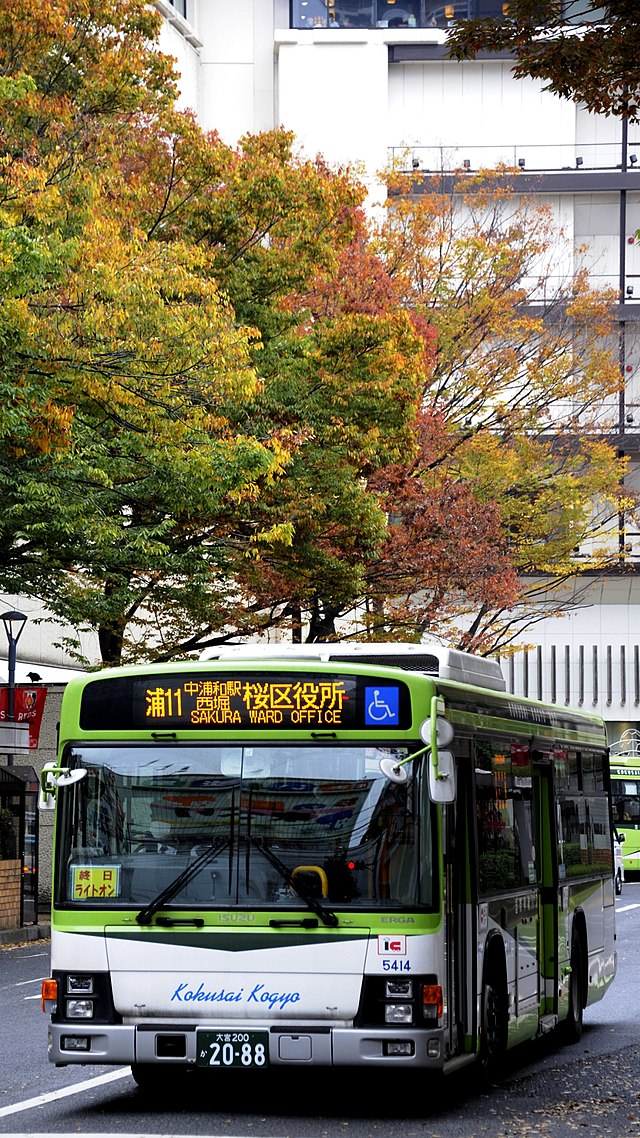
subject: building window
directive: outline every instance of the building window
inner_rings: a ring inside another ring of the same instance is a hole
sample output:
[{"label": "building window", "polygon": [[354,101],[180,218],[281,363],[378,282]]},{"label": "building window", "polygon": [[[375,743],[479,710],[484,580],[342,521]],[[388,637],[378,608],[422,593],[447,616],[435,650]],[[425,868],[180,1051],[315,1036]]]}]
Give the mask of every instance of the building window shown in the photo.
[{"label": "building window", "polygon": [[169,2],[175,9],[177,13],[186,19],[187,17],[187,0],[169,0]]},{"label": "building window", "polygon": [[482,17],[503,17],[507,6],[504,0],[454,0],[450,3],[443,3],[436,0],[291,0],[291,26],[300,29],[329,28],[446,28],[455,20]]}]

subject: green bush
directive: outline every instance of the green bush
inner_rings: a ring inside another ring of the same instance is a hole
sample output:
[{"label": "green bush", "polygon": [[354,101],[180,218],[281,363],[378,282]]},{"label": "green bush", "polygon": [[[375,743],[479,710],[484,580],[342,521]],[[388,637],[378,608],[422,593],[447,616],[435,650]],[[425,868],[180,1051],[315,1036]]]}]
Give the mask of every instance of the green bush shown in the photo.
[{"label": "green bush", "polygon": [[513,887],[520,884],[520,878],[517,857],[514,851],[509,850],[482,852],[479,861],[479,871],[480,877],[479,886],[481,892],[496,892]]},{"label": "green bush", "polygon": [[2,808],[0,811],[0,860],[5,859],[13,859],[17,857],[17,844],[13,817],[9,810]]}]

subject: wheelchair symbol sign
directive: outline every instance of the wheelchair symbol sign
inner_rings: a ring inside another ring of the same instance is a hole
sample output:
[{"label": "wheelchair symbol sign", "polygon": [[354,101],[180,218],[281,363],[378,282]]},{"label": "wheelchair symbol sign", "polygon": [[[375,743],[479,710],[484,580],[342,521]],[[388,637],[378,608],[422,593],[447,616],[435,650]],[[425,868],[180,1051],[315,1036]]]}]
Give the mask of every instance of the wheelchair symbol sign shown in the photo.
[{"label": "wheelchair symbol sign", "polygon": [[397,726],[399,722],[399,689],[395,687],[365,687],[365,725],[372,726]]}]

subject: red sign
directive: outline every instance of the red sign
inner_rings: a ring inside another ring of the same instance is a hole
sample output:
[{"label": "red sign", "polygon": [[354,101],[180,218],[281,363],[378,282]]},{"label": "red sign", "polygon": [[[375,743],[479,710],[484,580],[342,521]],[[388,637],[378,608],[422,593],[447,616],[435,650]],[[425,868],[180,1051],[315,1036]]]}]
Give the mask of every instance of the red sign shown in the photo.
[{"label": "red sign", "polygon": [[[38,747],[40,729],[47,692],[45,687],[25,685],[16,685],[14,691],[14,712],[13,723],[28,723],[29,729],[29,746],[31,750]],[[9,723],[8,714],[9,689],[7,685],[1,685],[0,690],[0,723]]]}]

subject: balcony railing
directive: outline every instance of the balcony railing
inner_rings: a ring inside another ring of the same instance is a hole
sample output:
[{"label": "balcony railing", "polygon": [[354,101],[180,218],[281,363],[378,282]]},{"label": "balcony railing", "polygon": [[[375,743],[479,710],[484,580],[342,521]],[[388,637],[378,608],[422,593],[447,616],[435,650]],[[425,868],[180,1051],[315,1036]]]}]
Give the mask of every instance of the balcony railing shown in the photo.
[{"label": "balcony railing", "polygon": [[[392,146],[388,148],[390,163],[397,169],[420,173],[433,173],[476,172],[482,169],[492,169],[501,164],[530,173],[569,171],[585,172],[621,170],[621,141],[603,143],[575,144],[496,145],[414,146]],[[628,141],[625,154],[626,171],[640,173],[640,126],[636,138]],[[640,176],[637,183],[640,189]]]}]

